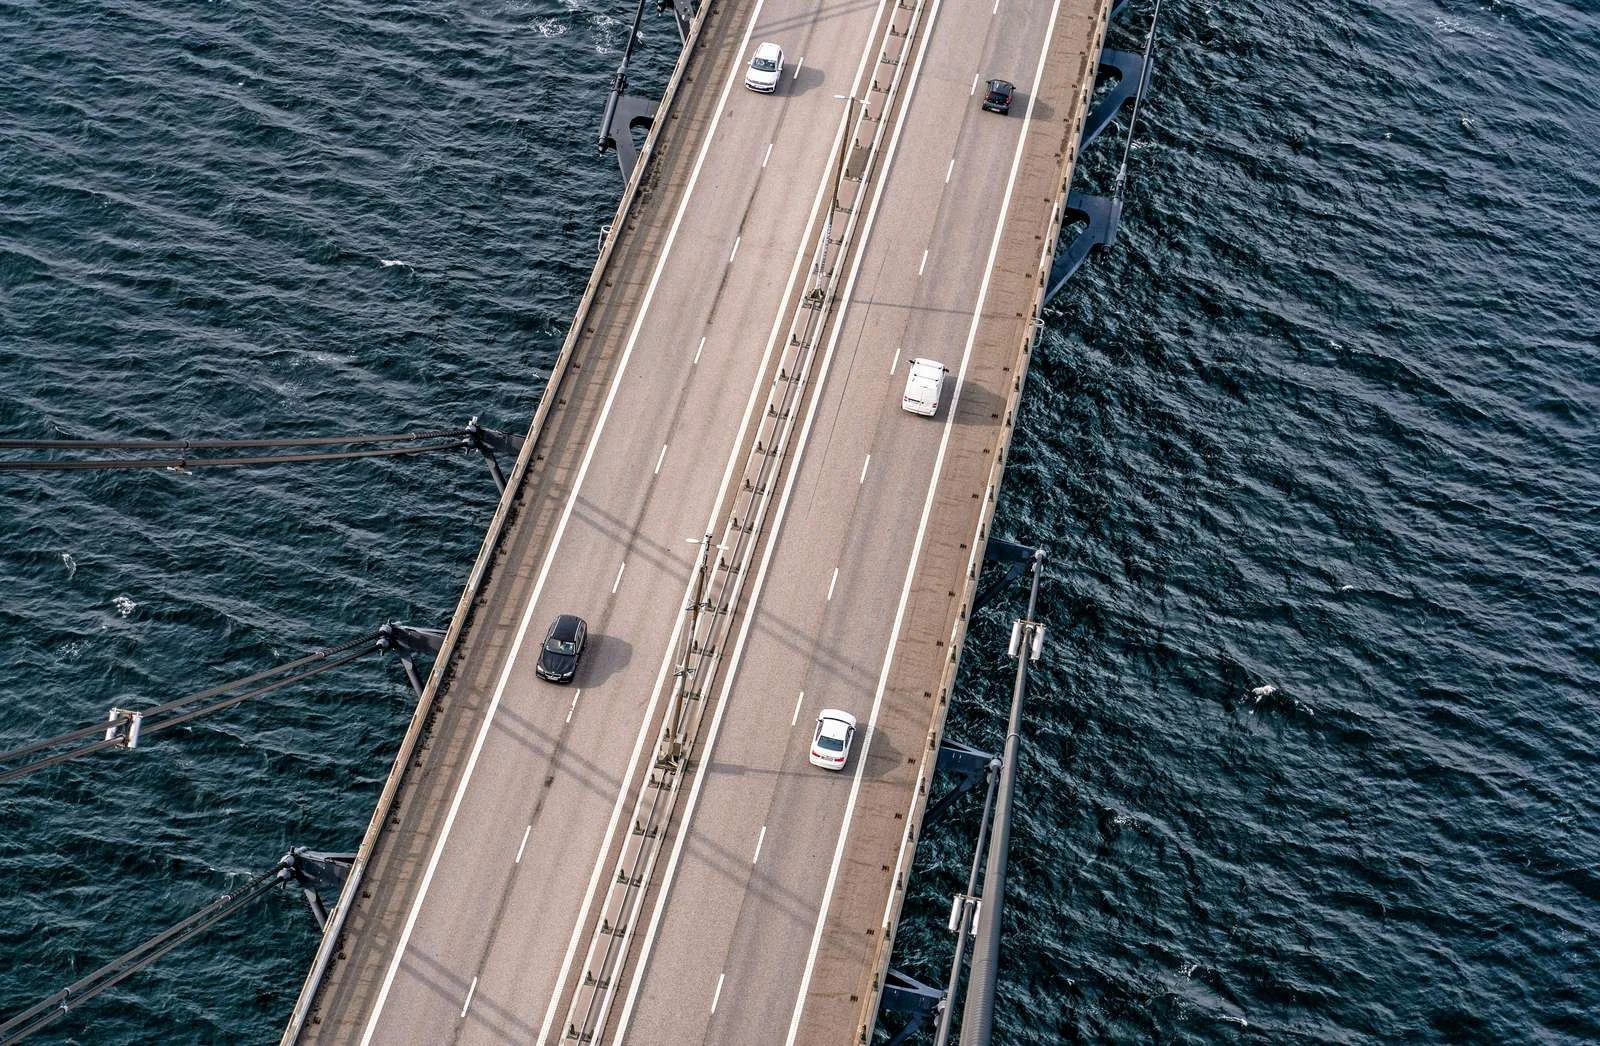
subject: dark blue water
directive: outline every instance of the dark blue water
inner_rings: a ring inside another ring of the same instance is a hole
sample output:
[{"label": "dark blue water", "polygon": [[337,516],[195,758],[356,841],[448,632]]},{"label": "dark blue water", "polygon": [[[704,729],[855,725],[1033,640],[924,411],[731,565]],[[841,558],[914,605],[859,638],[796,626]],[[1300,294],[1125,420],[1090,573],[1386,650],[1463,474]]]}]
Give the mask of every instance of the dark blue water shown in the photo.
[{"label": "dark blue water", "polygon": [[[1031,379],[999,528],[1053,552],[1041,604],[1052,631],[1031,702],[1000,1026],[1008,1042],[1580,1042],[1600,1039],[1600,845],[1595,804],[1600,520],[1600,305],[1597,301],[1600,14],[1579,3],[1167,4],[1119,241],[1058,302]],[[119,2],[1,7],[0,434],[11,437],[245,437],[448,428],[477,413],[490,425],[524,427],[621,187],[612,161],[593,156],[593,129],[632,8],[594,2],[145,5]],[[481,461],[449,457],[223,472],[0,476],[0,663],[6,667],[2,747],[247,674],[394,619],[439,626],[449,615],[496,499]],[[0,793],[0,1014],[16,1011],[266,868],[291,845],[354,848],[412,704],[393,660],[367,662],[165,735],[145,752],[108,754],[44,773]],[[137,976],[41,1037],[41,1042],[274,1041],[316,944],[304,907],[286,891]],[[948,894],[966,874],[960,821],[924,848],[897,965],[942,982]],[[1003,606],[973,634],[953,735],[993,745],[1010,692]],[[642,82],[663,83],[675,36],[666,19],[650,21]],[[1108,184],[1117,144],[1084,159],[1084,183]]]}]

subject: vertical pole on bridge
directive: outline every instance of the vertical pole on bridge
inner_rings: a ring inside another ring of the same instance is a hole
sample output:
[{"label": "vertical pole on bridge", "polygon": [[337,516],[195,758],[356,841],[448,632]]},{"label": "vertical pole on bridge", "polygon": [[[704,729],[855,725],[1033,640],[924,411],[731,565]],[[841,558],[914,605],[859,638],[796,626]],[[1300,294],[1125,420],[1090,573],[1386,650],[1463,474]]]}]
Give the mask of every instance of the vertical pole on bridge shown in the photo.
[{"label": "vertical pole on bridge", "polygon": [[1027,617],[1016,622],[1011,652],[1018,662],[997,795],[994,824],[991,835],[969,985],[963,1013],[960,1046],[986,1046],[990,1042],[1001,930],[1013,794],[1020,737],[1020,722],[1029,662],[1038,658],[1044,628],[1034,617],[1045,551],[1035,550]]}]

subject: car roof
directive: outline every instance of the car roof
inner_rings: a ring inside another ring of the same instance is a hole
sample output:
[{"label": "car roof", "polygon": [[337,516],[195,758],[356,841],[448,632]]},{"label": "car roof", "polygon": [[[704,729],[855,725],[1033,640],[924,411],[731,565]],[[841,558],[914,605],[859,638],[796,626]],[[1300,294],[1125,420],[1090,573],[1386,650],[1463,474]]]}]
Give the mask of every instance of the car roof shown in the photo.
[{"label": "car roof", "polygon": [[583,620],[578,616],[569,614],[562,614],[557,617],[551,627],[551,634],[560,638],[570,638],[575,635],[579,627],[583,624]]},{"label": "car roof", "polygon": [[855,716],[841,709],[823,709],[819,715],[819,720],[841,722],[853,728],[856,724]]},{"label": "car roof", "polygon": [[755,55],[758,57],[774,57],[781,53],[782,49],[779,45],[773,42],[763,42],[756,50]]},{"label": "car roof", "polygon": [[988,87],[992,90],[1005,90],[1014,89],[1014,85],[1008,81],[1001,79],[992,79],[988,81]]}]

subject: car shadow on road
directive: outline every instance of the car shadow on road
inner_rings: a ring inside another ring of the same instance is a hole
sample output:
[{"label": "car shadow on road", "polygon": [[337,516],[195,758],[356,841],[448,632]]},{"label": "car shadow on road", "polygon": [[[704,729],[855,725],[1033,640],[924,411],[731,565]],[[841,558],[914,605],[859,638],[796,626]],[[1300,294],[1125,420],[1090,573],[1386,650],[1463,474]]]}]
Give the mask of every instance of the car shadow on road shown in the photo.
[{"label": "car shadow on road", "polygon": [[799,96],[823,85],[826,77],[825,72],[820,68],[807,65],[801,67],[798,71],[787,73],[785,81],[781,89],[784,94],[792,96]]},{"label": "car shadow on road", "polygon": [[588,647],[573,685],[584,687],[598,687],[628,667],[632,659],[633,645],[619,637],[605,634],[589,633]]}]

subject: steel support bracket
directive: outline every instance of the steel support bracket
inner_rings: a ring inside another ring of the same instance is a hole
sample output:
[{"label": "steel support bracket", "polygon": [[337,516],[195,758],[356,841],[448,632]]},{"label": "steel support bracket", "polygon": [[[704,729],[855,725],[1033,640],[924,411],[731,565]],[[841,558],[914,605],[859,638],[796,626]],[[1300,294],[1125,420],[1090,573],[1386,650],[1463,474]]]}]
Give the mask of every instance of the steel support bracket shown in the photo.
[{"label": "steel support bracket", "polygon": [[[1022,576],[1032,559],[1035,550],[1030,547],[992,537],[986,542],[984,564],[997,563],[1008,564],[1005,573],[984,581],[975,594],[970,614],[975,615],[995,597],[999,591]],[[1054,267],[1052,273],[1052,285],[1054,285]],[[1069,207],[1072,200],[1069,193]]]},{"label": "steel support bracket", "polygon": [[419,628],[387,622],[379,627],[376,644],[381,651],[394,650],[399,656],[404,670],[415,695],[420,699],[424,689],[424,685],[412,659],[414,655],[433,656],[439,654],[445,634],[443,630]]},{"label": "steel support bracket", "polygon": [[600,154],[610,150],[615,152],[624,180],[630,179],[638,159],[638,151],[633,138],[633,131],[641,129],[648,133],[654,122],[657,105],[650,100],[627,94],[627,75],[625,70],[618,70],[604,108],[597,144]]},{"label": "steel support bracket", "polygon": [[908,1023],[888,1041],[887,1046],[898,1046],[920,1030],[936,1012],[945,999],[944,990],[926,985],[900,970],[890,968],[886,974],[879,1005],[880,1015],[885,1012],[897,1012],[909,1015]]},{"label": "steel support bracket", "polygon": [[673,15],[680,37],[680,42],[686,43],[690,27],[695,14],[692,0],[657,0],[657,9],[659,13],[669,12]]},{"label": "steel support bracket", "polygon": [[1086,116],[1080,140],[1079,150],[1086,148],[1106,130],[1124,106],[1144,95],[1154,64],[1154,59],[1147,61],[1144,55],[1107,48],[1102,50],[1097,68],[1101,75],[1115,75],[1119,80]]},{"label": "steel support bracket", "polygon": [[279,874],[293,879],[301,888],[319,930],[325,928],[328,917],[327,909],[318,892],[319,888],[341,890],[356,859],[355,853],[335,853],[311,851],[303,847],[294,847],[279,861],[282,869]]},{"label": "steel support bracket", "polygon": [[1044,301],[1050,302],[1087,259],[1095,247],[1109,247],[1114,244],[1122,210],[1122,202],[1119,198],[1091,195],[1074,190],[1068,194],[1064,218],[1085,222],[1085,226],[1063,250],[1058,250],[1052,265]]},{"label": "steel support bracket", "polygon": [[922,818],[922,829],[924,833],[945,816],[951,805],[981,782],[996,758],[993,753],[983,752],[957,741],[946,739],[941,742],[935,768],[937,774],[955,774],[958,778],[952,788],[927,807]]}]

